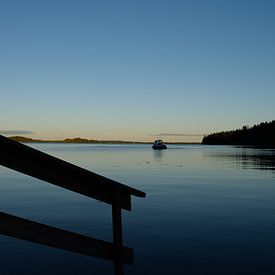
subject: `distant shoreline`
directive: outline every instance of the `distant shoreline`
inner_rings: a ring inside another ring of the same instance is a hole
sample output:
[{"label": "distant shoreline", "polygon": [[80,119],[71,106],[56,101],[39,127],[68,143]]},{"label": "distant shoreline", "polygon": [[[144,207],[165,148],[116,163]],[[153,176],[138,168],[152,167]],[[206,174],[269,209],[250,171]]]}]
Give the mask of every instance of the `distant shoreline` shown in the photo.
[{"label": "distant shoreline", "polygon": [[202,141],[202,144],[211,145],[224,145],[253,146],[269,148],[275,148],[275,120],[268,122],[263,122],[259,124],[256,124],[252,127],[247,126],[243,126],[243,128],[229,131],[218,132],[205,136]]},{"label": "distant shoreline", "polygon": [[[19,136],[11,136],[8,138],[18,142],[25,143],[47,143],[76,144],[151,144],[154,142],[145,142],[133,141],[113,140],[99,140],[80,138],[66,138],[62,140],[51,140],[35,139]],[[184,144],[202,144],[199,142],[164,142],[167,144],[179,144],[177,145]]]}]

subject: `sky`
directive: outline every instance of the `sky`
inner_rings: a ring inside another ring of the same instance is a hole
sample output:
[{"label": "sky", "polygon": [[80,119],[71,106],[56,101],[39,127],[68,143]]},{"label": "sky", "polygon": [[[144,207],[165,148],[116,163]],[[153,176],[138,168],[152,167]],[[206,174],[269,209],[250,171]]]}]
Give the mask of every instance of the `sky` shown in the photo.
[{"label": "sky", "polygon": [[95,139],[111,139],[145,141],[150,141],[159,136],[168,141],[201,141],[203,135],[219,131],[237,129],[245,125],[252,126],[259,122],[275,120],[275,0],[180,0],[164,0],[92,1],[30,0],[18,1],[0,1],[0,133],[6,135],[18,134],[32,138],[61,139],[68,137],[79,137]]}]

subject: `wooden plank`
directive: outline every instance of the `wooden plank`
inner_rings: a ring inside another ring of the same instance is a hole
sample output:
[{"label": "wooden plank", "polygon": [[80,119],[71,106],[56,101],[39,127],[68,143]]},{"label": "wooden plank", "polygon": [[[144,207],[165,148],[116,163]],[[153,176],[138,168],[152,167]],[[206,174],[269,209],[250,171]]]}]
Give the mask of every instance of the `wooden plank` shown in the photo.
[{"label": "wooden plank", "polygon": [[139,197],[144,197],[147,195],[143,192],[107,178],[77,166],[49,155],[25,145],[6,138],[0,135],[0,165],[4,166],[39,179],[56,185],[64,188],[104,202],[109,204],[113,204],[115,200],[115,194],[118,189],[121,197],[121,207],[127,210],[131,210],[131,195]]},{"label": "wooden plank", "polygon": [[120,253],[120,259],[125,264],[133,264],[133,249],[122,246],[119,252],[113,243],[107,242],[61,229],[60,229],[32,221],[1,212],[0,213],[0,233],[8,236],[48,246],[85,255],[113,261],[117,260],[117,253]]}]

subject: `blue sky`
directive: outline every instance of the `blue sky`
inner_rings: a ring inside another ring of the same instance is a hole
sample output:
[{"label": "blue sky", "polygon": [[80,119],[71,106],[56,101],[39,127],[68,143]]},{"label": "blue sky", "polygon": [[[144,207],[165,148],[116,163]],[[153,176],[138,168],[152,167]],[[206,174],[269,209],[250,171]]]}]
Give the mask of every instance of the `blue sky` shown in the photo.
[{"label": "blue sky", "polygon": [[49,1],[11,1],[0,1],[0,99],[0,132],[21,130],[28,136],[36,138],[48,138],[81,137],[101,139],[152,140],[155,135],[165,133],[164,140],[191,141],[199,141],[202,135],[217,131],[233,129],[275,119],[275,1],[232,0],[156,1]]}]

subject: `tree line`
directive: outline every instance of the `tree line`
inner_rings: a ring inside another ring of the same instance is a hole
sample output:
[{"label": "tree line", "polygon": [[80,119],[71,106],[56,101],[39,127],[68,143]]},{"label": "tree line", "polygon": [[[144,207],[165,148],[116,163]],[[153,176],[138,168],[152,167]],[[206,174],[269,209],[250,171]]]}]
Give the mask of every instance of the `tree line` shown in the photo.
[{"label": "tree line", "polygon": [[250,145],[257,146],[270,147],[275,148],[275,120],[269,122],[263,122],[252,127],[244,126],[240,129],[229,131],[218,132],[205,136],[202,141],[202,144],[217,145]]},{"label": "tree line", "polygon": [[75,138],[66,138],[63,140],[50,140],[34,139],[26,137],[20,136],[10,136],[9,138],[15,141],[23,143],[83,143],[96,144],[94,143],[107,144],[145,144],[146,142],[127,141],[117,140],[99,140],[93,139],[79,138],[81,137]]}]

